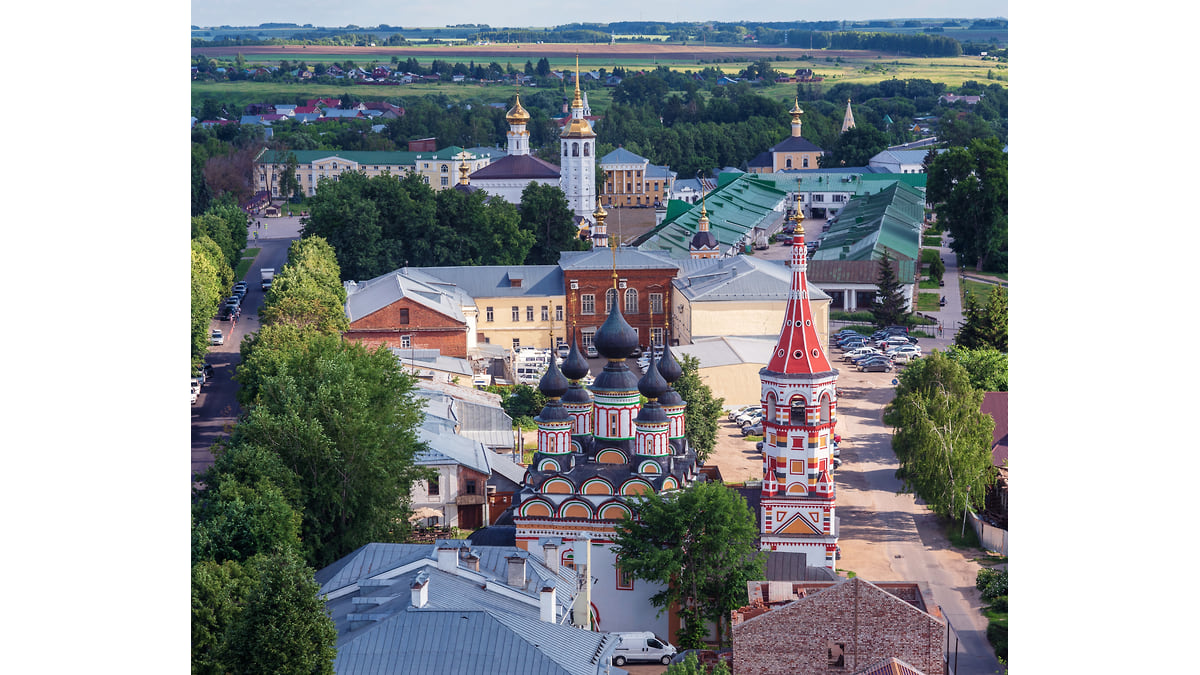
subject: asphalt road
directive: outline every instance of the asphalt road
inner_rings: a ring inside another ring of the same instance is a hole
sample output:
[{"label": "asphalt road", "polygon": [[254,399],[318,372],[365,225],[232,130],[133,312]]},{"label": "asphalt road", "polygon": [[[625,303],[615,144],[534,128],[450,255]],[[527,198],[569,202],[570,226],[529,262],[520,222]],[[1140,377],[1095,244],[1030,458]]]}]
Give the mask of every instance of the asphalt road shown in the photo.
[{"label": "asphalt road", "polygon": [[[231,321],[212,320],[211,327],[222,330],[225,335],[225,344],[210,346],[207,358],[214,368],[214,375],[203,387],[197,403],[192,406],[191,472],[193,476],[207,469],[213,462],[211,447],[218,438],[226,435],[240,413],[235,394],[237,386],[232,377],[240,359],[239,343],[245,336],[259,330],[258,311],[263,301],[260,270],[264,267],[280,269],[286,261],[288,248],[292,240],[298,237],[299,224],[297,218],[279,218],[266,221],[266,230],[252,226],[248,248],[261,248],[246,276],[249,289],[244,299],[241,315],[235,326]],[[254,236],[255,231],[259,233],[258,240]]]}]

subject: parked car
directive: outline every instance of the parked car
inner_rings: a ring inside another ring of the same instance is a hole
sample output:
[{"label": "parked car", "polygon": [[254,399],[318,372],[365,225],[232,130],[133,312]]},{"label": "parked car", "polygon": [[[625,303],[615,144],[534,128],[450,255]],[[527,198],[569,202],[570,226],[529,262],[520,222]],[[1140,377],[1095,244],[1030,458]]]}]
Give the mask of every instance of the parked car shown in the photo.
[{"label": "parked car", "polygon": [[668,666],[678,650],[668,642],[660,639],[651,632],[619,632],[613,634],[619,639],[613,654],[612,665],[621,666],[628,662],[657,662]]},{"label": "parked car", "polygon": [[569,356],[570,350],[570,346],[565,343],[558,345],[557,354],[560,359],[565,359]]},{"label": "parked car", "polygon": [[248,284],[244,281],[240,281],[235,283],[233,287],[234,292],[243,294],[248,291]]},{"label": "parked car", "polygon": [[792,245],[794,238],[788,235],[777,237],[777,240],[781,245],[788,246]]},{"label": "parked car", "polygon": [[[840,458],[835,457],[832,461],[833,468],[836,470],[841,466],[843,462]],[[840,548],[838,552],[840,559]]]},{"label": "parked car", "polygon": [[738,416],[755,408],[762,407],[753,403],[749,405],[745,405],[739,408],[730,411],[727,416],[728,420],[731,421],[735,420]]},{"label": "parked car", "polygon": [[642,350],[640,346],[638,346],[634,348],[635,349],[631,352],[631,356],[636,357],[640,357],[642,354]]},{"label": "parked car", "polygon": [[873,360],[858,365],[857,367],[859,371],[866,372],[890,372],[894,369],[894,365],[889,360]]},{"label": "parked car", "polygon": [[912,344],[905,344],[901,345],[897,345],[890,348],[884,352],[889,354],[896,353],[919,353],[923,350],[920,346]]},{"label": "parked car", "polygon": [[744,426],[741,432],[743,436],[754,435],[763,435],[763,426],[761,421],[755,424]]},{"label": "parked car", "polygon": [[222,331],[218,329],[213,329],[210,335],[210,345],[224,345],[224,337]]},{"label": "parked car", "polygon": [[212,365],[206,361],[201,363],[201,371],[207,378],[211,378],[214,374],[214,370]]},{"label": "parked car", "polygon": [[585,348],[585,353],[588,358],[597,358],[599,355],[597,350],[594,345],[588,344]]},{"label": "parked car", "polygon": [[901,352],[892,356],[893,364],[907,364],[922,357],[920,352],[913,353],[911,352]]},{"label": "parked car", "polygon": [[199,391],[194,388],[191,391],[191,404],[195,404],[198,400]]},{"label": "parked car", "polygon": [[193,377],[191,380],[191,389],[194,394],[199,394],[201,390],[201,383],[198,378]]},{"label": "parked car", "polygon": [[741,414],[734,421],[740,426],[744,426],[748,423],[753,423],[762,417],[763,413],[761,408],[756,407]]},{"label": "parked car", "polygon": [[868,355],[879,354],[882,352],[872,347],[864,346],[855,349],[846,351],[843,355],[843,359],[846,361],[852,361],[857,358]]}]

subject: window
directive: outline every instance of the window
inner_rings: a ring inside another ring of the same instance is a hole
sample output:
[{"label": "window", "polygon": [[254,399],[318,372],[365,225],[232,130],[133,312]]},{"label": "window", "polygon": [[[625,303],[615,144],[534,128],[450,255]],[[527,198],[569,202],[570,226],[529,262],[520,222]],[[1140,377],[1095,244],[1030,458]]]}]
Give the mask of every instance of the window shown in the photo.
[{"label": "window", "polygon": [[806,155],[803,159],[803,165],[802,163],[803,168],[808,168],[809,166],[809,159]]},{"label": "window", "polygon": [[534,321],[534,306],[527,306],[526,311],[526,320],[530,322]]},{"label": "window", "polygon": [[549,322],[549,306],[541,306],[541,321],[545,322]]},{"label": "window", "polygon": [[442,166],[441,164],[440,170],[442,173],[446,173],[450,170],[449,169],[448,165],[443,164]]},{"label": "window", "polygon": [[625,291],[625,301],[624,312],[627,314],[636,314],[638,311],[638,294],[636,289],[630,288]]},{"label": "window", "polygon": [[812,197],[812,201],[815,202],[823,202],[824,200],[824,195],[822,194],[813,194]]},{"label": "window", "polygon": [[448,177],[444,176],[443,175],[440,179],[440,183],[442,187],[448,186],[449,182],[448,181]]},{"label": "window", "polygon": [[588,315],[595,315],[595,298],[594,294],[583,294],[581,297],[581,314]]},{"label": "window", "polygon": [[520,318],[520,311],[518,306],[511,306],[512,318],[512,322],[519,322]]},{"label": "window", "polygon": [[428,495],[435,496],[440,494],[439,477],[433,477],[428,482]]},{"label": "window", "polygon": [[588,347],[594,343],[594,336],[597,329],[593,327],[583,329],[582,334],[582,340],[584,348]]},{"label": "window", "polygon": [[563,146],[563,155],[564,157],[568,156],[568,146],[564,141]]},{"label": "window", "polygon": [[663,345],[663,328],[659,327],[651,327],[651,340],[654,345]]},{"label": "window", "polygon": [[634,576],[621,568],[619,559],[618,557],[616,569],[616,590],[634,590]]},{"label": "window", "polygon": [[520,339],[518,338],[513,338],[512,343],[513,352],[519,350],[520,346]]},{"label": "window", "polygon": [[465,494],[472,495],[477,494],[477,481],[474,479],[467,479],[466,481]]},{"label": "window", "polygon": [[663,305],[663,293],[650,293],[649,296],[650,310],[651,314],[661,314],[664,312]]},{"label": "window", "polygon": [[840,643],[829,640],[827,644],[828,662],[828,666],[833,667],[845,667],[845,661],[844,657],[845,647],[845,643]]},{"label": "window", "polygon": [[555,305],[555,321],[563,321],[564,317],[563,306],[561,305]]},{"label": "window", "polygon": [[494,312],[493,307],[489,306],[486,309],[486,322],[494,322]]},{"label": "window", "polygon": [[579,142],[572,143],[572,156],[577,157],[579,156],[579,144]]},{"label": "window", "polygon": [[590,155],[590,144],[588,143],[584,143],[583,146],[584,153],[583,153],[585,157]]},{"label": "window", "polygon": [[410,320],[408,308],[402,308],[399,312],[399,323],[403,325],[409,324]]},{"label": "window", "polygon": [[617,290],[611,288],[606,291],[606,313],[611,312],[614,305],[617,301]]},{"label": "window", "polygon": [[792,159],[790,157],[786,159],[785,166],[787,168],[792,168],[793,162],[792,164]]},{"label": "window", "polygon": [[403,335],[405,336],[401,336],[401,349],[412,349],[411,336],[407,335]]}]

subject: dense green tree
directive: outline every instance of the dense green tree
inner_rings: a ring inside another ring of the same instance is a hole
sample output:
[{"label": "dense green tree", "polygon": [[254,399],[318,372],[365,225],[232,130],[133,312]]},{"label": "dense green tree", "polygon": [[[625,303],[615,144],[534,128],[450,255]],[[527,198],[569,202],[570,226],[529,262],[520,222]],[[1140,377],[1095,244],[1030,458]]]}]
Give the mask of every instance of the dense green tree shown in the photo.
[{"label": "dense green tree", "polygon": [[193,564],[191,571],[191,649],[192,671],[193,675],[224,675],[232,671],[225,652],[227,634],[239,617],[246,600],[256,581],[254,566],[246,567],[231,559],[222,563],[206,560]]},{"label": "dense green tree", "polygon": [[908,365],[901,374],[894,399],[885,406],[884,422],[894,427],[892,445],[900,464],[898,475],[903,479],[905,489],[914,492],[936,512],[953,518],[969,505],[977,508],[982,506],[987,488],[993,481],[991,446],[994,420],[980,410],[984,392],[972,387],[966,367],[938,351],[934,352]]},{"label": "dense green tree", "polygon": [[284,548],[299,549],[300,515],[288,501],[281,490],[267,479],[252,485],[242,483],[231,477],[225,477],[219,484],[209,486],[199,494],[193,505],[192,534],[192,553],[193,563],[200,560],[223,562],[227,560],[244,561],[256,555]]},{"label": "dense green tree", "polygon": [[511,387],[495,387],[495,393],[499,393],[504,397],[501,402],[502,407],[507,414],[516,422],[522,418],[526,418],[530,421],[541,412],[546,403],[546,398],[537,387],[524,384],[518,384]]},{"label": "dense green tree", "polygon": [[210,321],[217,311],[226,289],[231,287],[233,273],[219,247],[205,234],[191,241],[191,281],[190,310],[191,360],[193,366],[198,365],[208,348]]},{"label": "dense green tree", "polygon": [[952,344],[946,353],[947,357],[959,363],[966,369],[972,387],[985,392],[995,392],[1008,391],[1008,357],[1006,353],[990,348],[969,349]]},{"label": "dense green tree", "polygon": [[875,325],[880,327],[891,325],[903,324],[910,313],[902,290],[902,286],[893,267],[889,251],[885,249],[882,257],[879,262],[878,272],[877,293],[872,302],[870,310],[874,318]]},{"label": "dense green tree", "polygon": [[929,278],[934,281],[942,282],[946,270],[945,265],[940,256],[934,256],[930,262],[929,267]]},{"label": "dense green tree", "polygon": [[340,334],[350,327],[344,312],[346,293],[340,281],[340,269],[333,249],[322,237],[307,236],[290,244],[288,262],[276,274],[259,313],[263,326],[285,324],[313,328],[325,334]]},{"label": "dense green tree", "polygon": [[951,234],[950,246],[966,264],[973,264],[977,270],[1002,271],[1007,270],[1007,155],[995,138],[986,140],[975,140],[966,148],[952,148],[934,158],[929,165],[927,200],[932,204],[943,231]]},{"label": "dense green tree", "polygon": [[886,133],[866,123],[856,123],[855,127],[839,134],[832,147],[828,148],[829,154],[821,157],[820,162],[822,167],[832,167],[845,166],[854,167],[867,166],[870,159],[880,152],[886,149],[889,143],[889,139]]},{"label": "dense green tree", "polygon": [[437,265],[519,265],[524,263],[535,239],[534,234],[522,228],[519,214],[515,206],[500,198],[493,198],[485,204],[486,195],[484,191],[464,192],[448,188],[437,193],[437,224],[448,232],[449,246],[430,264]]},{"label": "dense green tree", "polygon": [[630,500],[634,518],[617,522],[614,550],[620,567],[624,572],[662,587],[650,600],[660,613],[677,604],[683,621],[681,648],[702,648],[706,621],[716,622],[718,641],[728,642],[729,612],[747,603],[746,581],[763,578],[765,557],[755,547],[758,534],[753,515],[741,495],[722,484],[704,482],[677,491],[642,494]]},{"label": "dense green tree", "polygon": [[710,671],[707,666],[702,665],[699,661],[694,651],[687,654],[681,663],[674,663],[668,666],[665,675],[731,675],[729,664],[723,659],[719,659]]},{"label": "dense green tree", "polygon": [[310,330],[300,332],[294,341],[285,342],[280,354],[266,354],[268,343],[257,344],[253,350],[254,370],[237,372],[243,383],[253,375],[254,400],[232,431],[231,444],[248,443],[273,452],[296,474],[302,501],[302,542],[305,556],[314,567],[323,567],[365,543],[401,540],[405,533],[411,484],[426,474],[413,463],[416,452],[424,447],[415,434],[424,412],[414,392],[414,378],[402,372],[395,356],[385,348],[369,351],[357,343],[346,343],[337,335],[323,335]]},{"label": "dense green tree", "polygon": [[969,349],[994,349],[1007,354],[1008,340],[1008,320],[1007,291],[1003,287],[995,286],[990,293],[986,304],[980,307],[974,295],[968,295],[964,309],[964,322],[956,337],[956,344]]},{"label": "dense green tree", "polygon": [[686,403],[685,414],[686,423],[685,436],[691,448],[696,451],[699,463],[704,464],[710,454],[715,447],[724,398],[713,398],[711,388],[699,378],[699,360],[693,355],[675,355],[684,373],[672,386]]},{"label": "dense green tree", "polygon": [[293,196],[300,195],[302,189],[297,175],[298,167],[298,160],[294,152],[288,152],[286,158],[284,169],[279,179],[279,195],[285,199],[291,199]]},{"label": "dense green tree", "polygon": [[521,228],[535,237],[535,241],[524,264],[544,265],[557,264],[562,251],[588,250],[590,244],[578,238],[578,230],[574,224],[574,216],[561,189],[557,186],[531,183],[523,190],[519,208]]},{"label": "dense green tree", "polygon": [[313,578],[313,572],[294,550],[286,549],[263,558],[258,565],[257,581],[248,593],[243,607],[229,629],[225,641],[226,666],[233,672],[249,675],[332,675],[336,648],[337,632],[318,592],[320,587]]}]

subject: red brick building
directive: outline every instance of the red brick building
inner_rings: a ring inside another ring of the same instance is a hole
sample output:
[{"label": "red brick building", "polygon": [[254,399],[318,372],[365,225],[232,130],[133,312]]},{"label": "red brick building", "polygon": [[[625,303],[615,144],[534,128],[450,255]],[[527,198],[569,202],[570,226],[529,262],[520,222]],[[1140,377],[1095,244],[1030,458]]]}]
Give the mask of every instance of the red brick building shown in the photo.
[{"label": "red brick building", "polygon": [[732,612],[733,671],[739,675],[839,673],[860,673],[889,659],[898,659],[915,671],[929,675],[944,675],[948,626],[938,607],[926,607],[927,595],[916,582],[869,582],[857,577],[842,581],[780,582],[749,582],[751,605]]},{"label": "red brick building", "polygon": [[633,248],[621,247],[616,249],[617,284],[614,290],[613,276],[614,264],[613,250],[604,248],[579,252],[562,252],[559,263],[562,269],[567,300],[567,322],[573,329],[582,349],[591,344],[596,331],[606,320],[610,301],[618,301],[625,320],[637,331],[640,347],[663,343],[664,327],[671,296],[672,281],[679,271],[679,266],[665,254],[643,252]]},{"label": "red brick building", "polygon": [[[381,345],[403,349],[437,349],[445,356],[463,358],[467,356],[469,322],[473,320],[465,311],[461,291],[432,283],[430,277],[414,269],[404,269],[388,273],[366,282],[346,282],[347,298],[345,310],[351,326],[343,337],[371,348]],[[468,303],[468,311],[472,311],[473,303]]]}]

